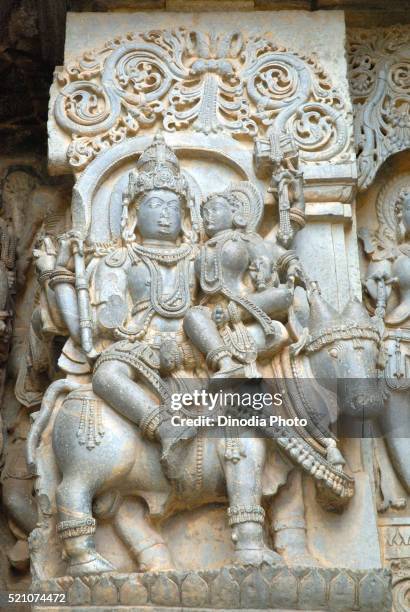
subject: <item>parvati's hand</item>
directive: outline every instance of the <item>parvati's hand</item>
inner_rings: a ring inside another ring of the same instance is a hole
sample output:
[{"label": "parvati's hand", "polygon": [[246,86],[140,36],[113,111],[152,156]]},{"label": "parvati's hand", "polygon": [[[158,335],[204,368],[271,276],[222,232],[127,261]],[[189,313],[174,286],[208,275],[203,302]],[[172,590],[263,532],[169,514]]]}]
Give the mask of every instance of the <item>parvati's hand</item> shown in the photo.
[{"label": "parvati's hand", "polygon": [[229,315],[227,311],[223,306],[219,305],[217,305],[214,310],[212,316],[212,318],[217,326],[217,327],[221,327],[226,324],[229,320]]}]

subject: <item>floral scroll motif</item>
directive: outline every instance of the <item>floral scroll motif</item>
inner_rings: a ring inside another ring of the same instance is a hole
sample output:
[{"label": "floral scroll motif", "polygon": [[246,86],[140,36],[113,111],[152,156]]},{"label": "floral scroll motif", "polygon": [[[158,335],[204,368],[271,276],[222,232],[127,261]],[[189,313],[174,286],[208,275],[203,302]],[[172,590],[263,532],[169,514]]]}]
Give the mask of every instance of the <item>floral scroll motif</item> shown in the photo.
[{"label": "floral scroll motif", "polygon": [[245,46],[242,34],[235,32],[217,36],[209,35],[198,32],[191,32],[186,37],[185,59],[188,75],[184,81],[176,83],[169,95],[169,105],[164,118],[165,129],[172,130],[188,127],[190,123],[194,129],[207,134],[212,132],[225,131],[229,133],[257,134],[257,127],[255,121],[251,119],[249,105],[244,96],[244,86],[237,63],[241,64],[241,55]]},{"label": "floral scroll motif", "polygon": [[265,40],[252,40],[248,46],[248,65],[244,73],[247,80],[247,90],[250,98],[256,106],[256,116],[263,125],[273,126],[276,132],[290,132],[298,145],[303,160],[317,162],[332,159],[344,150],[349,139],[342,96],[331,85],[327,76],[322,69],[312,58],[300,57],[270,43]]},{"label": "floral scroll motif", "polygon": [[212,34],[181,29],[173,31],[153,31],[142,34],[129,34],[125,37],[108,42],[102,50],[86,53],[80,61],[68,64],[58,76],[60,90],[55,103],[54,113],[58,125],[73,137],[67,153],[73,168],[81,170],[101,151],[160,121],[167,132],[189,128],[206,134],[219,133],[250,138],[270,130],[291,132],[299,147],[301,159],[307,161],[342,160],[350,143],[345,111],[341,96],[331,85],[328,78],[314,60],[298,56],[260,37],[247,37],[239,32]]},{"label": "floral scroll motif", "polygon": [[410,30],[409,26],[396,26],[391,28],[371,30],[351,30],[349,54],[351,90],[355,107],[355,135],[358,158],[359,178],[359,186],[364,189],[368,187],[382,163],[391,155],[410,147],[410,48],[409,44]]}]

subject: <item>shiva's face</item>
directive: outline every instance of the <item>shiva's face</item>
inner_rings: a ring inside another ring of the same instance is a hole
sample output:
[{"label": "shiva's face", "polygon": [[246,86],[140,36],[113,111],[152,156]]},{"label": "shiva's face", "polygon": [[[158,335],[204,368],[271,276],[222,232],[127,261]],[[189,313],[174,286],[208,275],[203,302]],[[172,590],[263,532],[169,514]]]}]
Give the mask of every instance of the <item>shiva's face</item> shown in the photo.
[{"label": "shiva's face", "polygon": [[145,194],[138,208],[138,228],[143,238],[175,242],[181,232],[182,226],[182,201],[181,197],[173,192],[166,189],[155,189]]},{"label": "shiva's face", "polygon": [[234,215],[230,205],[226,199],[220,196],[215,196],[206,201],[202,209],[202,215],[206,234],[210,237],[214,236],[220,232],[232,228],[233,226]]}]

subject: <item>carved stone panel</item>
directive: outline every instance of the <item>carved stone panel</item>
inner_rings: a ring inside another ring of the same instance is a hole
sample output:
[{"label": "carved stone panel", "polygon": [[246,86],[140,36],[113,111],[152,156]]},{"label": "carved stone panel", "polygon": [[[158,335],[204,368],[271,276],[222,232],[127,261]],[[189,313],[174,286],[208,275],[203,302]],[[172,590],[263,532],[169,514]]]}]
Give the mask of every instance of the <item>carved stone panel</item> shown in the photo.
[{"label": "carved stone panel", "polygon": [[[351,160],[351,128],[343,57],[331,59],[314,35],[325,25],[335,33],[337,44],[343,44],[343,25],[338,18],[306,17],[312,26],[306,30],[306,42],[297,47],[291,33],[297,29],[297,22],[290,28],[285,14],[275,14],[271,26],[267,12],[262,17],[255,14],[237,13],[234,20],[219,16],[217,21],[205,14],[201,16],[202,29],[196,26],[197,20],[186,14],[176,16],[174,21],[179,27],[168,28],[172,15],[143,17],[110,15],[109,20],[101,20],[101,28],[95,27],[101,16],[93,16],[93,23],[83,16],[69,15],[65,69],[57,71],[52,93],[54,112],[50,125],[50,161],[56,170],[65,166],[64,154],[68,147],[68,161],[76,171],[83,169],[99,151],[154,126],[162,125],[167,131],[193,130],[205,134],[229,134],[239,139],[252,141],[253,135],[265,133],[273,123],[277,132],[288,131],[295,137],[302,160],[318,162],[330,160],[342,162]],[[78,54],[82,27],[90,44],[82,58]],[[61,128],[70,138],[63,138],[55,128]],[[124,30],[129,31],[131,23],[135,23],[134,32],[124,35]],[[208,33],[216,27],[219,34],[213,36]],[[103,31],[107,31],[107,39],[102,38]]]},{"label": "carved stone panel", "polygon": [[[376,610],[405,609],[408,598],[409,435],[402,435],[408,422],[409,258],[410,197],[408,160],[396,158],[373,180],[381,163],[406,145],[407,73],[404,27],[375,39],[370,33],[354,32],[350,36],[352,102],[348,84],[343,13],[295,12],[68,14],[64,65],[56,68],[49,109],[49,169],[58,179],[46,179],[38,167],[10,166],[4,175],[0,254],[0,319],[4,318],[6,356],[14,310],[15,327],[9,362],[12,376],[6,390],[7,454],[1,478],[8,526],[16,541],[7,561],[28,580],[28,561],[35,590],[64,594],[71,608],[278,610]],[[255,409],[234,397],[225,405],[221,398],[240,384],[261,394],[267,385],[282,397],[277,405]],[[216,389],[221,394],[212,407],[206,402]],[[213,411],[225,420],[214,429]],[[356,200],[357,185],[370,188]]]}]

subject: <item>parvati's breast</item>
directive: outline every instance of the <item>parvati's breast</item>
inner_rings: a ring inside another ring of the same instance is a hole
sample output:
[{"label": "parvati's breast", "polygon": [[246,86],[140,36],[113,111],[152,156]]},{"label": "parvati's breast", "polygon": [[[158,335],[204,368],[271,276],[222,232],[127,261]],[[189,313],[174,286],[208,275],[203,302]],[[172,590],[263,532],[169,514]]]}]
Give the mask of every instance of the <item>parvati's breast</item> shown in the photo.
[{"label": "parvati's breast", "polygon": [[249,257],[246,245],[242,240],[229,240],[223,245],[221,256],[221,262],[224,272],[227,272],[231,275],[236,274],[239,278],[248,269],[249,263]]}]

